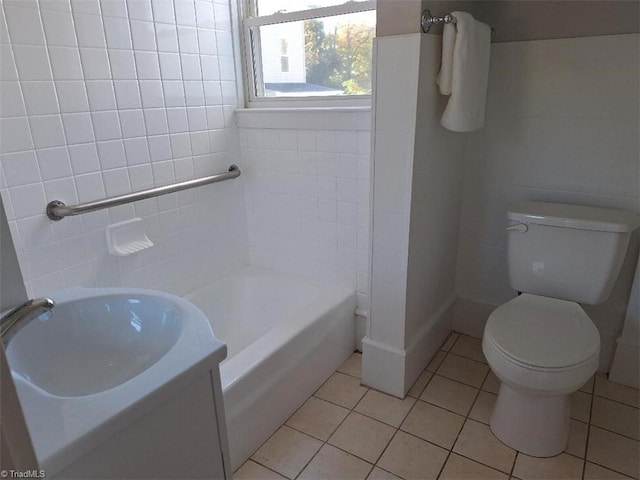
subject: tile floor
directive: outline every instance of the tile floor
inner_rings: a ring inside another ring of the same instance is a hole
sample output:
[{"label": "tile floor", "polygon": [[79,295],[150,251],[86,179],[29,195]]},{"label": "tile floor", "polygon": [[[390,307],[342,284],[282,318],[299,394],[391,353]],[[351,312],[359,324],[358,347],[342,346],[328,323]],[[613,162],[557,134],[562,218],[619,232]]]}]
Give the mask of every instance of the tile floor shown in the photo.
[{"label": "tile floor", "polygon": [[453,332],[411,389],[407,398],[401,400],[360,385],[361,355],[355,352],[286,422],[234,475],[234,479],[452,479],[546,479],[638,479],[640,458],[640,391],[608,382],[605,375],[598,374],[572,396],[572,417],[569,443],[564,453],[552,458],[540,459],[519,453],[503,444],[492,434],[488,424],[500,383],[489,369],[482,353],[480,340]]}]

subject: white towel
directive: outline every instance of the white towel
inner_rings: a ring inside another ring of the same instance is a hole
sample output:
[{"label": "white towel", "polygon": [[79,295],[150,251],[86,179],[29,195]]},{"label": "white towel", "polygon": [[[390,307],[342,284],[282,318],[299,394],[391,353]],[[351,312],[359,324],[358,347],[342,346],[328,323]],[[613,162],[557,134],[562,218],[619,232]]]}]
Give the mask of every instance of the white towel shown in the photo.
[{"label": "white towel", "polygon": [[440,87],[440,92],[445,95],[451,95],[441,120],[441,125],[450,130],[460,132],[467,132],[477,130],[483,126],[488,82],[491,35],[491,30],[489,26],[476,20],[469,14],[465,12],[452,12],[458,23],[445,25],[443,35],[442,64],[437,81]]}]

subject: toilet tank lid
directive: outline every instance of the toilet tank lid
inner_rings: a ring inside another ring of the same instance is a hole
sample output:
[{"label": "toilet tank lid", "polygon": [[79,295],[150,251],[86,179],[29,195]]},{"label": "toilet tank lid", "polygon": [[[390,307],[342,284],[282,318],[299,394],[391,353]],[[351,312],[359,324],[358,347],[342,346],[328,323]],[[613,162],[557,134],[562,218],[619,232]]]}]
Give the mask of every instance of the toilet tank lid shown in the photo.
[{"label": "toilet tank lid", "polygon": [[634,231],[640,224],[640,215],[627,211],[586,206],[541,202],[520,202],[509,205],[507,218],[517,222],[597,231],[625,233]]}]

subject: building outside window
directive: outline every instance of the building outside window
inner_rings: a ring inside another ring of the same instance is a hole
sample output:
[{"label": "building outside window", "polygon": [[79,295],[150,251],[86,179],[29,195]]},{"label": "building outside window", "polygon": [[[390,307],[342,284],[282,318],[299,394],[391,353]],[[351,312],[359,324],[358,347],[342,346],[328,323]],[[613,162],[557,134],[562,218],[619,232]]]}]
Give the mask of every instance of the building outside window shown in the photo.
[{"label": "building outside window", "polygon": [[371,92],[372,48],[375,31],[375,1],[350,1],[345,3],[341,0],[246,0],[243,23],[245,67],[248,99],[251,106],[263,105],[276,97],[280,100],[334,100],[341,104],[346,100],[360,99],[369,101]]}]

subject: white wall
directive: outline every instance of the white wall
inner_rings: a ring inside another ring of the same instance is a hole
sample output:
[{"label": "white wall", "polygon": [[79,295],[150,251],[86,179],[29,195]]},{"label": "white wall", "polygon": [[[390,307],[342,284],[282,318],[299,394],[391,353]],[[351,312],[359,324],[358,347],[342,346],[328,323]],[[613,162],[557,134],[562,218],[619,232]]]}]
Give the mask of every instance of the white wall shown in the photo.
[{"label": "white wall", "polygon": [[340,113],[314,112],[292,116],[285,113],[242,111],[240,125],[249,236],[249,251],[252,264],[282,272],[295,274],[311,279],[340,284],[357,292],[358,307],[367,310],[369,306],[369,223],[370,117],[367,111],[356,113]]},{"label": "white wall", "polygon": [[[460,231],[457,289],[461,300],[456,316],[456,329],[480,336],[487,315],[496,306],[512,298],[516,294],[508,285],[504,229],[506,208],[510,202],[527,199],[592,205],[638,211],[640,171],[638,133],[640,35],[631,34],[556,40],[547,40],[492,44],[486,123],[484,129],[470,136],[467,149],[463,208]],[[609,342],[621,328],[636,257],[631,253],[622,277],[609,303],[587,310]],[[602,361],[607,364],[608,351]]]},{"label": "white wall", "polygon": [[[54,222],[44,216],[45,204],[54,198],[72,204],[219,172],[240,159],[234,113],[237,103],[229,1],[153,0],[114,0],[42,0],[36,1],[3,1],[0,22],[0,115],[1,191],[29,295],[46,295],[62,287],[117,285],[156,288],[180,294],[248,262],[245,219],[241,179]],[[155,247],[131,257],[116,257],[108,255],[104,233],[107,224],[141,216]]]},{"label": "white wall", "polygon": [[452,305],[455,298],[455,270],[457,251],[458,218],[461,204],[461,181],[464,156],[464,138],[446,131],[439,124],[442,101],[434,85],[439,65],[440,37],[427,35],[411,34],[376,38],[374,167],[373,184],[372,282],[372,302],[370,319],[364,344],[363,383],[399,397],[403,397],[450,330]]}]

